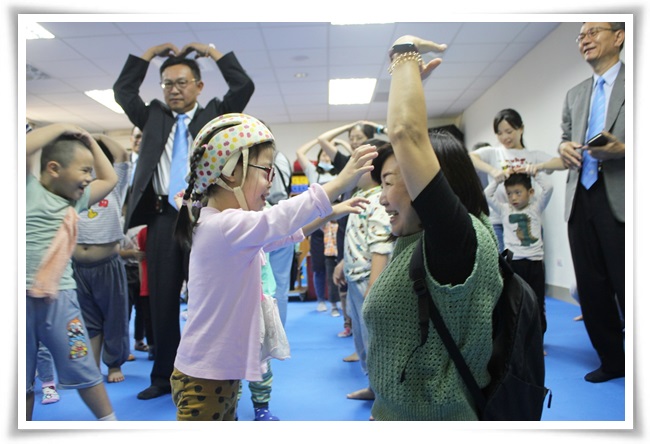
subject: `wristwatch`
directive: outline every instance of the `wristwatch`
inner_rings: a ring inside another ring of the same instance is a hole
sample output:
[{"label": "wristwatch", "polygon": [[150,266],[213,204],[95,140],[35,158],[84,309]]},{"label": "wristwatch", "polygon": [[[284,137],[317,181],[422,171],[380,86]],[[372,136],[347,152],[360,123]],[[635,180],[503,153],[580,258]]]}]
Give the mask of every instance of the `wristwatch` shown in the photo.
[{"label": "wristwatch", "polygon": [[412,52],[420,53],[417,47],[414,43],[408,42],[406,43],[396,44],[392,46],[392,47],[389,51],[388,56],[389,54],[389,59],[392,63],[395,55]]}]

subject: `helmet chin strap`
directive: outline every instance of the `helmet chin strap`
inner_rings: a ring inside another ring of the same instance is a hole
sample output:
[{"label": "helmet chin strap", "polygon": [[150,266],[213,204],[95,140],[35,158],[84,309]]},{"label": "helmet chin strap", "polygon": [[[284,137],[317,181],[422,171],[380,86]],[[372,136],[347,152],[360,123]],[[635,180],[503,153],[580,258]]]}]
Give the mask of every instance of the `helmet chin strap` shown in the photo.
[{"label": "helmet chin strap", "polygon": [[247,210],[249,209],[242,189],[241,186],[239,186],[233,189],[233,191],[236,199],[240,206],[243,210]]},{"label": "helmet chin strap", "polygon": [[[248,150],[242,150],[243,162],[243,173],[242,180],[240,185],[232,188],[228,185],[220,177],[215,181],[218,185],[225,189],[233,192],[238,203],[243,210],[249,210],[244,193],[242,187],[245,182],[247,173],[248,165]],[[231,171],[231,174],[234,169],[234,165],[233,164]],[[224,172],[226,169],[224,167]]]}]

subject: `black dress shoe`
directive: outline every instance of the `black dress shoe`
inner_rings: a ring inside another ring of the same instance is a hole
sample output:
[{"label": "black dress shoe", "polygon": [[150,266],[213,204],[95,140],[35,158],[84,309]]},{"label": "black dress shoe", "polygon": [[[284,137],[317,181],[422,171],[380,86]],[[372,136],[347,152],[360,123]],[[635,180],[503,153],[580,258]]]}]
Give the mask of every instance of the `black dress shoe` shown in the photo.
[{"label": "black dress shoe", "polygon": [[146,400],[156,398],[171,393],[171,386],[162,386],[164,387],[152,385],[146,389],[137,394],[137,398],[142,400]]},{"label": "black dress shoe", "polygon": [[599,367],[599,368],[585,375],[584,379],[589,382],[595,383],[599,383],[608,381],[613,379],[620,378],[625,376],[624,370],[615,372],[608,372]]}]

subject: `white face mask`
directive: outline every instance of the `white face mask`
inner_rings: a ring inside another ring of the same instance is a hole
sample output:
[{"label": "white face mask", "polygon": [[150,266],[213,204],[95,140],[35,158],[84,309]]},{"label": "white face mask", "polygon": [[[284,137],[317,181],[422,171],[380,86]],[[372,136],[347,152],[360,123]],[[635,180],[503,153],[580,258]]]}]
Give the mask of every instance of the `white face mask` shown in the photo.
[{"label": "white face mask", "polygon": [[319,162],[318,164],[318,168],[319,167],[325,171],[328,172],[332,169],[333,169],[333,165],[329,163]]}]

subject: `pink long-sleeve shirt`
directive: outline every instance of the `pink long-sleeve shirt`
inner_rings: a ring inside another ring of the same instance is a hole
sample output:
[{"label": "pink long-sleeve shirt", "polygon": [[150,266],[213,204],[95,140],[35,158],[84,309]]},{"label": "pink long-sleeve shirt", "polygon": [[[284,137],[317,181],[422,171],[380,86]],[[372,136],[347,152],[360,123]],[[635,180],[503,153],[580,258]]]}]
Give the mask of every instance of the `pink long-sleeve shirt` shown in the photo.
[{"label": "pink long-sleeve shirt", "polygon": [[264,254],[288,243],[296,243],[305,239],[301,228],[316,218],[331,214],[332,208],[327,195],[320,185],[314,183],[308,190],[293,198],[285,200],[264,211],[245,211],[240,209],[221,211],[208,207],[202,209],[194,234],[189,266],[188,291],[188,319],[183,330],[174,366],[180,371],[193,377],[215,380],[245,379],[251,381],[262,380],[262,369],[260,359],[260,301],[262,290],[261,271],[265,258]]}]

